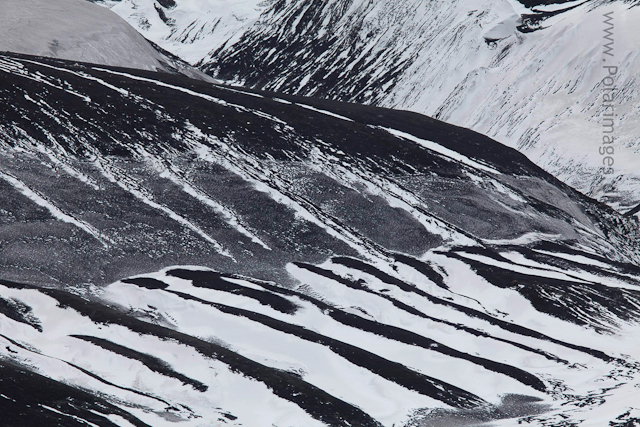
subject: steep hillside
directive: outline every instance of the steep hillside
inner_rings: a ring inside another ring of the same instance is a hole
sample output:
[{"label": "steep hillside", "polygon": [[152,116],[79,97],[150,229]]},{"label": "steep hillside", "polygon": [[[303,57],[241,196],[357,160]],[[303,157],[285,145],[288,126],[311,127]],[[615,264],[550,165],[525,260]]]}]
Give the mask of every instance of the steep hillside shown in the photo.
[{"label": "steep hillside", "polygon": [[54,2],[43,0],[4,0],[1,5],[2,11],[0,15],[0,51],[5,51],[107,65],[174,72],[178,71],[193,77],[207,79],[204,75],[181,61],[159,51],[134,29],[116,14],[82,0],[58,0]]},{"label": "steep hillside", "polygon": [[314,426],[427,426],[490,421],[495,425],[594,426],[637,423],[640,374],[637,319],[640,311],[638,222],[572,190],[515,151],[477,133],[414,113],[213,85],[177,75],[4,54],[0,62],[0,188],[0,418],[24,425],[97,426],[239,425]]},{"label": "steep hillside", "polygon": [[[640,52],[640,33],[634,28],[640,17],[640,9],[634,1],[568,1],[460,0],[450,2],[382,0],[321,0],[258,2],[254,0],[231,4],[210,1],[205,4],[178,0],[169,2],[113,0],[103,2],[156,42],[222,80],[256,88],[416,111],[481,132],[526,154],[534,162],[564,182],[624,212],[638,205],[640,198],[638,135]],[[604,140],[604,136],[613,136],[613,143]],[[613,124],[605,115],[615,114]],[[602,65],[617,66],[605,70]]]},{"label": "steep hillside", "polygon": [[[640,107],[640,34],[635,27],[640,11],[632,2],[576,2],[525,9],[515,1],[485,0],[444,2],[379,0],[375,1],[280,2],[260,17],[260,24],[246,29],[240,40],[212,52],[200,64],[214,76],[258,88],[413,110],[484,133],[524,153],[540,166],[568,184],[615,207],[623,212],[636,206],[640,198],[638,114]],[[602,140],[605,135],[614,137],[612,145]],[[611,127],[607,114],[616,114]],[[618,67],[604,69],[603,65]]]}]

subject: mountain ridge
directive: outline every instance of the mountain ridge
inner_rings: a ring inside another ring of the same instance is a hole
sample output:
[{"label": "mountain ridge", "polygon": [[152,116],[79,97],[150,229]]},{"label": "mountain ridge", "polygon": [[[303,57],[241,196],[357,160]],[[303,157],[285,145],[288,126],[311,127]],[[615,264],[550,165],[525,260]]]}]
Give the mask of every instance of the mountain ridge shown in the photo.
[{"label": "mountain ridge", "polygon": [[[613,1],[525,2],[487,0],[461,1],[448,5],[424,1],[400,2],[395,0],[299,2],[280,1],[260,6],[257,2],[241,6],[247,21],[228,25],[229,32],[209,37],[205,31],[195,43],[166,35],[161,28],[166,25],[157,16],[148,30],[139,26],[137,20],[157,13],[148,2],[135,9],[126,1],[104,3],[174,52],[184,52],[189,61],[220,80],[267,90],[411,110],[484,133],[528,155],[537,164],[571,186],[626,213],[640,201],[640,183],[635,166],[638,156],[636,112],[639,87],[636,77],[640,68],[640,40],[633,29],[634,2]],[[601,68],[604,52],[614,53],[609,63],[617,65],[616,84],[620,89],[614,106],[617,114],[612,174],[605,174],[600,123],[606,108],[601,94],[607,71]],[[176,19],[172,26],[178,33],[196,19],[202,27],[218,21],[190,13],[180,2],[163,12]],[[607,49],[607,27],[617,43],[614,51]],[[206,16],[217,16],[213,5]]]},{"label": "mountain ridge", "polygon": [[179,72],[194,78],[210,80],[212,79],[193,68],[185,62],[158,50],[116,14],[105,9],[81,0],[63,0],[54,4],[41,0],[6,0],[3,4],[4,11],[0,21],[0,51],[6,51],[100,64],[170,72]]}]

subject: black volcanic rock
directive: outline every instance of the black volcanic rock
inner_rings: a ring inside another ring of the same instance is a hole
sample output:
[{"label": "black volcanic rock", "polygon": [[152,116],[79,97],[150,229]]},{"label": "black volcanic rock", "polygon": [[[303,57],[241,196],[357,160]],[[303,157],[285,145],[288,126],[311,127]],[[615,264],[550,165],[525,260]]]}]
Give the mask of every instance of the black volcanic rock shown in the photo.
[{"label": "black volcanic rock", "polygon": [[[448,233],[466,239],[501,239],[532,231],[559,234],[568,239],[590,239],[575,232],[573,220],[597,230],[594,213],[607,208],[591,201],[553,178],[520,154],[484,136],[413,113],[326,101],[247,92],[170,75],[163,75],[5,56],[0,91],[7,101],[0,112],[3,144],[12,148],[3,155],[3,197],[5,232],[3,258],[20,279],[102,283],[173,264],[211,264],[239,273],[282,279],[275,266],[298,260],[318,262],[335,253],[355,255],[361,246],[380,254],[388,250],[419,254],[442,243]],[[24,187],[34,192],[77,221],[52,221],[42,203],[29,203]],[[27,236],[11,218],[32,218]],[[71,270],[59,262],[70,256],[85,260]],[[25,251],[42,262],[35,270],[19,254]],[[453,157],[461,156],[462,162],[419,145],[420,139]],[[443,230],[431,232],[420,221],[439,221]],[[616,257],[630,257],[621,241]],[[276,192],[286,199],[284,203],[273,200]],[[140,249],[149,254],[141,261]],[[28,78],[38,72],[46,77]]]}]

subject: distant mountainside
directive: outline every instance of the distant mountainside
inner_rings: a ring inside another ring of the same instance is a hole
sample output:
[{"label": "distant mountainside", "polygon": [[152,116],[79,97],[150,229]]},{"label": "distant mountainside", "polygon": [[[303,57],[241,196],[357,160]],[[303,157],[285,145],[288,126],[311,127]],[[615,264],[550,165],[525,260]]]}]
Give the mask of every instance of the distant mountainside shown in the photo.
[{"label": "distant mountainside", "polygon": [[638,423],[640,279],[640,224],[563,184],[515,150],[477,133],[415,113],[215,85],[173,74],[85,64],[4,53],[0,57],[0,285],[0,420],[21,425],[137,427],[237,425],[241,426],[428,426],[488,422],[498,425],[567,426],[622,426]]},{"label": "distant mountainside", "polygon": [[172,0],[87,0],[107,7],[125,19],[142,34],[168,51],[193,64],[200,62],[209,52],[233,41],[243,33],[245,29],[258,22],[261,13],[276,1],[272,0],[200,0],[196,1]]},{"label": "distant mountainside", "polygon": [[[425,0],[319,0],[225,3],[209,1],[206,5],[177,0],[169,2],[114,0],[103,2],[138,28],[143,34],[219,79],[261,89],[411,110],[481,132],[526,154],[534,162],[569,185],[624,212],[633,209],[640,201],[638,114],[640,110],[640,34],[635,27],[640,18],[640,9],[634,1],[555,1],[471,0],[444,2]],[[615,111],[613,147],[603,143],[603,124],[609,124],[606,114]],[[603,59],[618,67],[609,88],[602,80],[615,69],[602,69]],[[606,90],[614,90],[614,101],[605,101]]]},{"label": "distant mountainside", "polygon": [[180,72],[196,78],[206,78],[205,75],[194,69],[183,61],[159,51],[134,29],[116,14],[81,0],[2,0],[0,19],[0,51],[6,51],[107,65],[174,72]]}]

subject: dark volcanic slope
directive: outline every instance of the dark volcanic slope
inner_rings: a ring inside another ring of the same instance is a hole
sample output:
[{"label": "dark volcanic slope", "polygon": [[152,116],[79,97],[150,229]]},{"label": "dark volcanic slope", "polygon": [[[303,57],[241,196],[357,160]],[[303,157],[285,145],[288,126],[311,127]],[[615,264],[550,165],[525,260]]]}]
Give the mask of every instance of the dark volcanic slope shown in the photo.
[{"label": "dark volcanic slope", "polygon": [[[0,306],[0,422],[7,413],[29,422],[107,426],[222,425],[333,426],[426,425],[456,418],[479,421],[523,416],[534,425],[579,425],[582,419],[633,420],[639,355],[632,339],[640,309],[637,220],[623,217],[558,182],[515,151],[484,136],[413,113],[278,95],[204,83],[177,76],[7,54],[0,55]],[[32,390],[39,382],[51,392]]]},{"label": "dark volcanic slope", "polygon": [[[476,133],[412,113],[299,98],[282,99],[270,94],[255,94],[172,76],[4,56],[0,65],[0,91],[3,101],[0,111],[1,172],[0,187],[0,260],[6,277],[43,283],[107,283],[126,276],[176,264],[215,265],[218,269],[266,278],[283,278],[282,267],[289,261],[320,262],[332,254],[385,258],[389,250],[417,255],[444,243],[466,243],[479,239],[509,239],[534,231],[589,243],[593,233],[611,233],[612,246],[602,248],[620,259],[630,256],[618,240],[615,227],[624,227],[623,221],[560,183],[513,150]],[[79,261],[70,269],[70,259]]]}]

